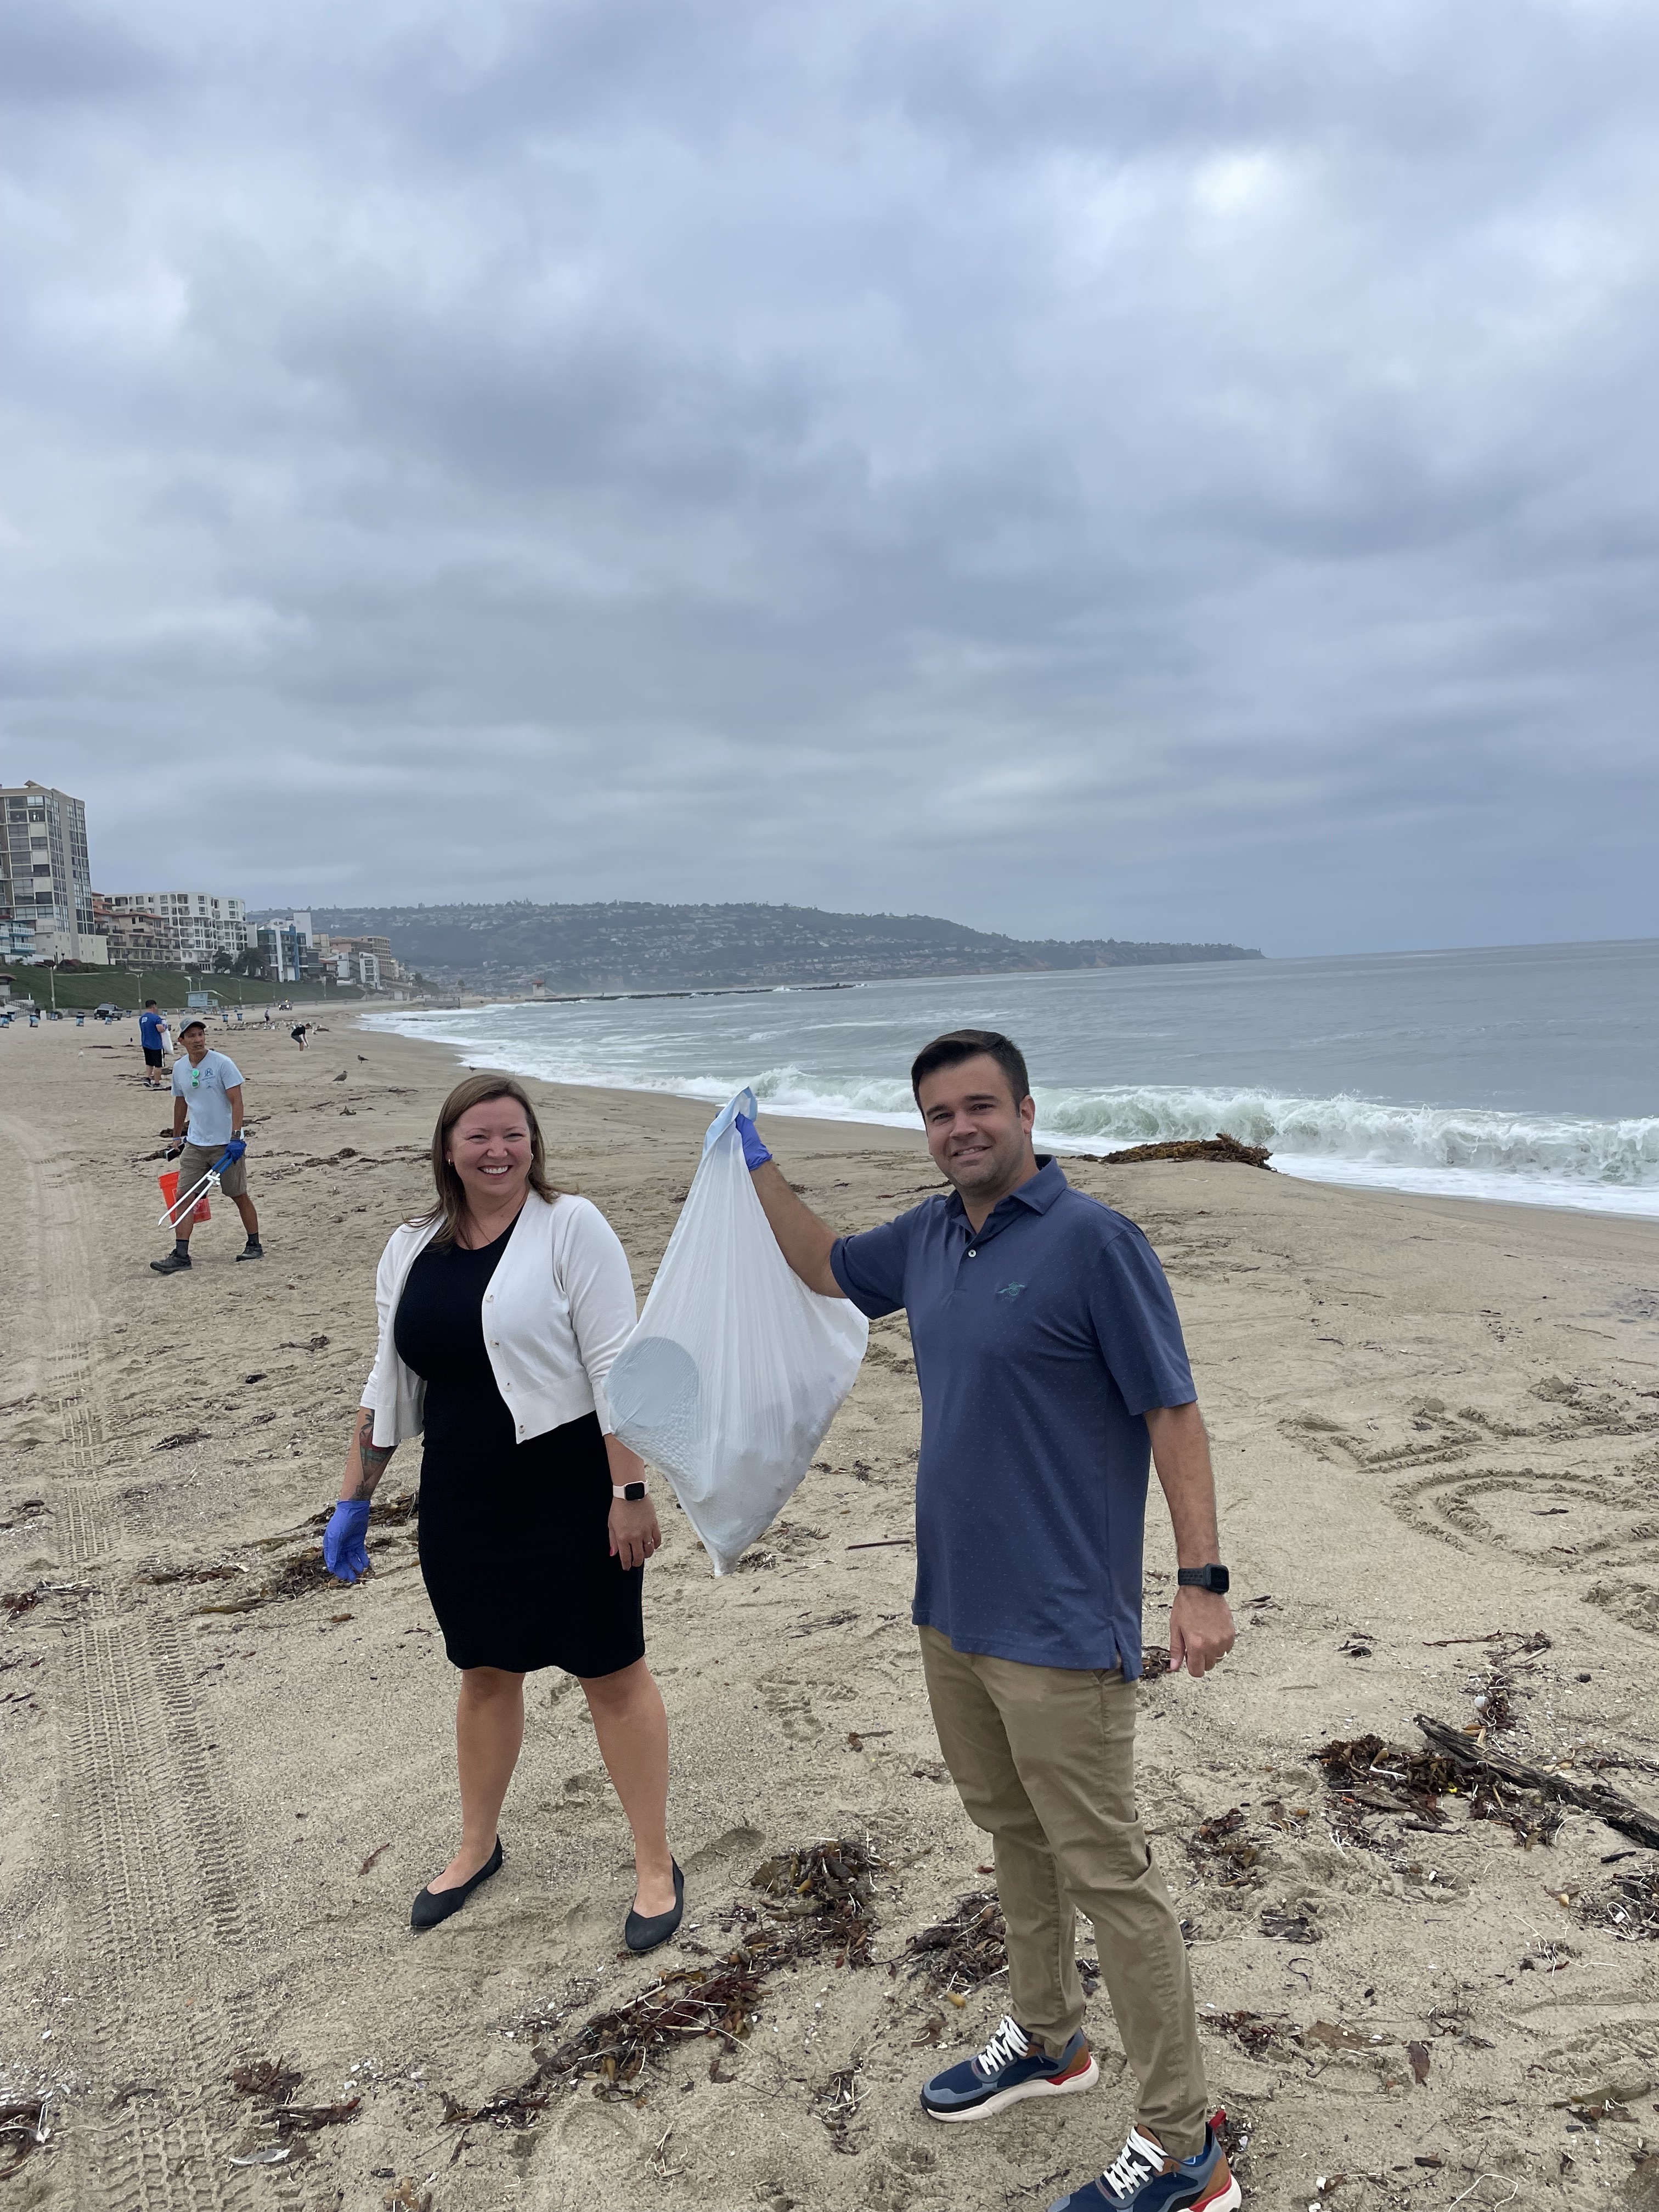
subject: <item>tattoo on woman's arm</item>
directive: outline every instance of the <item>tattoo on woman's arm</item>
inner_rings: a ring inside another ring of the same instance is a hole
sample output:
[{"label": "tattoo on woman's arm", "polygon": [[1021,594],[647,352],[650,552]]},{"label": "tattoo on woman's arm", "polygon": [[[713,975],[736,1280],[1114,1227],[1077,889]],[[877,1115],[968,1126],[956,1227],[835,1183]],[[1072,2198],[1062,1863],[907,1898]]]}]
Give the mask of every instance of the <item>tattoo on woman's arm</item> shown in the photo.
[{"label": "tattoo on woman's arm", "polygon": [[396,1449],[395,1444],[380,1448],[374,1443],[374,1419],[370,1413],[361,1422],[356,1439],[362,1476],[356,1492],[357,1498],[370,1498]]}]

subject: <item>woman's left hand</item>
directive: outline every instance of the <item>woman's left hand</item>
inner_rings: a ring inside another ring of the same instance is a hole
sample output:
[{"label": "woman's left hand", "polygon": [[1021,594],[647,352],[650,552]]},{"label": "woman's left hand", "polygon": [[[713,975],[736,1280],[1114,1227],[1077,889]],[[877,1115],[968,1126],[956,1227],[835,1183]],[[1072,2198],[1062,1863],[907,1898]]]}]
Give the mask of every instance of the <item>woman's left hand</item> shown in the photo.
[{"label": "woman's left hand", "polygon": [[662,1537],[654,1507],[648,1497],[637,1502],[613,1499],[609,1517],[610,1551],[627,1571],[641,1565],[660,1547]]}]

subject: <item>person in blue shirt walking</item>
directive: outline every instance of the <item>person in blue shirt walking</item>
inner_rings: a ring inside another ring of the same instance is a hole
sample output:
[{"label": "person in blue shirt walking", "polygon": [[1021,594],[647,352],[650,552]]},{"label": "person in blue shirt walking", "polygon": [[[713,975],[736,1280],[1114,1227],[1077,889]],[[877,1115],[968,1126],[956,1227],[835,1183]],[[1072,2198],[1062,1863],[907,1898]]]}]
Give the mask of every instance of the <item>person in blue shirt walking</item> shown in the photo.
[{"label": "person in blue shirt walking", "polygon": [[149,999],[139,1018],[140,1038],[146,1069],[144,1087],[159,1090],[168,1087],[161,1078],[165,1066],[164,1046],[166,1024],[155,1000]]},{"label": "person in blue shirt walking", "polygon": [[[179,1032],[185,1057],[175,1061],[173,1072],[174,1146],[179,1146],[178,1193],[181,1198],[194,1188],[233,1144],[237,1156],[221,1170],[221,1189],[236,1206],[246,1231],[246,1243],[237,1261],[254,1261],[264,1257],[257,1213],[248,1192],[242,1137],[243,1096],[241,1073],[227,1055],[208,1048],[205,1021],[192,1016]],[[167,1275],[187,1270],[192,1266],[188,1243],[195,1218],[192,1206],[174,1224],[175,1247],[164,1259],[149,1262],[153,1271]]]},{"label": "person in blue shirt walking", "polygon": [[1099,2071],[1082,2029],[1085,2005],[1072,1935],[1074,1906],[1093,1920],[1103,1979],[1140,2096],[1125,2149],[1102,2174],[1057,2200],[1054,2212],[1231,2212],[1241,2196],[1210,2117],[1186,1951],[1175,1908],[1154,1866],[1134,1799],[1135,1683],[1142,1673],[1142,1546],[1150,1461],[1172,1515],[1180,1573],[1169,1629],[1170,1668],[1200,1677],[1233,1646],[1209,1450],[1173,1298],[1155,1254],[1136,1225],[1069,1185],[1056,1162],[1032,1150],[1035,1109],[1023,1055],[1006,1036],[966,1029],[935,1039],[915,1057],[911,1080],[932,1155],[951,1190],[866,1233],[838,1237],[793,1192],[750,1121],[738,1119],[754,1185],[786,1260],[811,1290],[848,1298],[872,1318],[906,1310],[922,1401],[915,1609],[931,1708],[945,1759],[971,1820],[992,1834],[1009,1960],[1011,2010],[981,2052],[927,2081],[921,2101],[931,2118],[956,2124],[1092,2088]]}]

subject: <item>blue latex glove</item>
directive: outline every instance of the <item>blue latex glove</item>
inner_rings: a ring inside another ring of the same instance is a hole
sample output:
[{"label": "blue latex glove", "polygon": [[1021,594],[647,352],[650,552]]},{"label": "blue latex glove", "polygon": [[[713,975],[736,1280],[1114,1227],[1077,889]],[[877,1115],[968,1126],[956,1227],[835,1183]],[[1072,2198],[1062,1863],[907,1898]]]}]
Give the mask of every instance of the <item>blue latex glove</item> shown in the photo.
[{"label": "blue latex glove", "polygon": [[369,1573],[369,1565],[365,1540],[372,1509],[369,1499],[340,1500],[324,1534],[324,1561],[328,1572],[341,1582],[354,1583]]},{"label": "blue latex glove", "polygon": [[239,1138],[234,1138],[227,1143],[220,1164],[234,1164],[245,1156],[246,1149],[246,1142]]},{"label": "blue latex glove", "polygon": [[751,1171],[771,1161],[773,1157],[760,1136],[753,1121],[745,1115],[739,1113],[734,1116],[733,1125],[742,1142],[745,1166]]}]

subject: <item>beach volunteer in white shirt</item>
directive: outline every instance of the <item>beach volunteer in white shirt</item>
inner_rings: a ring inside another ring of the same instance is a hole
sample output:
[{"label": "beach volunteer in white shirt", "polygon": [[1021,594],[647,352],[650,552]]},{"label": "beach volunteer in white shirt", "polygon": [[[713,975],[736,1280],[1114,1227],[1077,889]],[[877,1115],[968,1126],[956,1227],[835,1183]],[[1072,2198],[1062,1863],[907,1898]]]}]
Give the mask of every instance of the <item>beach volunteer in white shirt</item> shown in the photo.
[{"label": "beach volunteer in white shirt", "polygon": [[623,1247],[597,1206],[547,1182],[542,1136],[527,1093],[509,1077],[475,1074],[455,1087],[441,1114],[432,1150],[437,1205],[392,1235],[377,1272],[379,1343],[325,1542],[325,1564],[343,1582],[367,1574],[369,1498],[396,1449],[423,1435],[419,1522],[422,1571],[453,1662],[462,1671],[456,1729],[463,1826],[459,1850],[416,1899],[410,1918],[421,1929],[450,1916],[502,1862],[498,1820],[522,1742],[524,1674],[558,1665],[581,1681],[601,1752],[634,1832],[637,1893],[624,1930],[630,1948],[649,1949],[674,1932],[683,1909],[683,1882],[666,1837],[667,1720],[645,1659],[641,1597],[644,1564],[662,1541],[640,1461],[611,1432],[604,1380],[637,1317],[631,1274]]},{"label": "beach volunteer in white shirt", "polygon": [[[172,1074],[173,1142],[179,1147],[177,1193],[182,1196],[197,1188],[210,1168],[220,1170],[222,1194],[234,1202],[246,1232],[246,1243],[238,1261],[258,1261],[264,1257],[257,1212],[249,1193],[246,1162],[241,1157],[221,1165],[227,1146],[242,1137],[244,1105],[241,1073],[229,1057],[208,1048],[204,1021],[192,1017],[179,1032],[185,1056],[175,1061]],[[150,1261],[151,1271],[169,1275],[191,1268],[189,1243],[196,1213],[191,1207],[173,1225],[174,1248],[163,1260]]]}]

